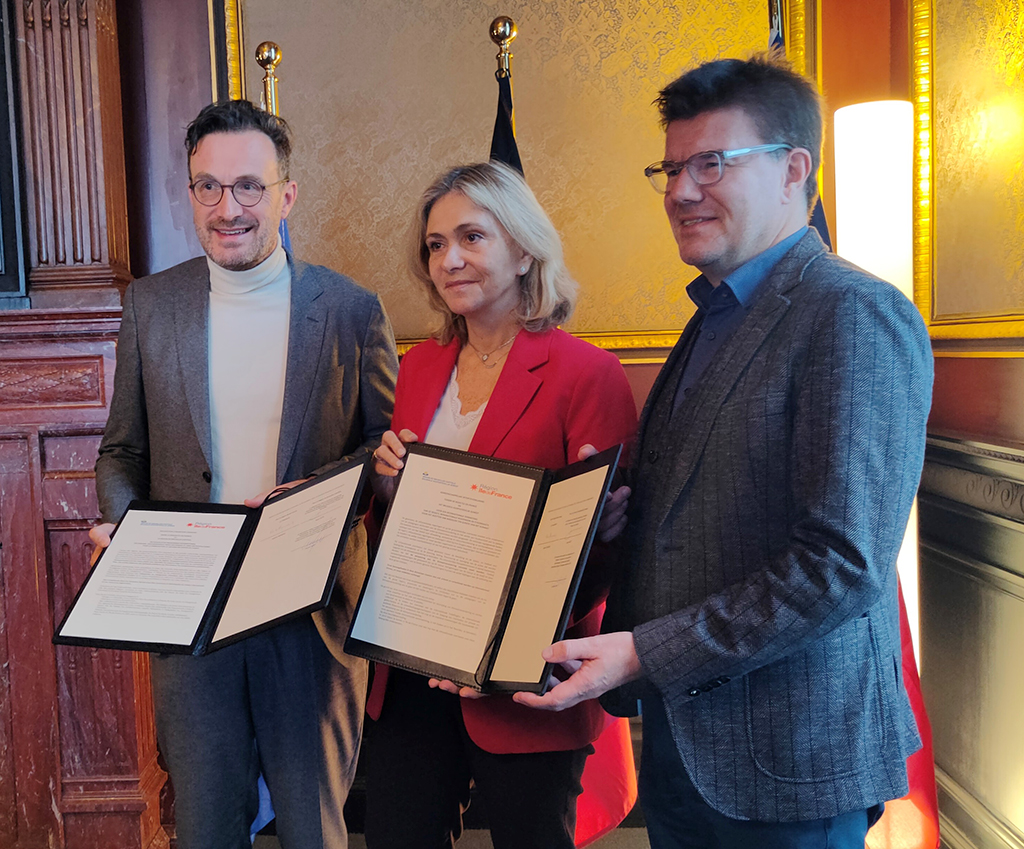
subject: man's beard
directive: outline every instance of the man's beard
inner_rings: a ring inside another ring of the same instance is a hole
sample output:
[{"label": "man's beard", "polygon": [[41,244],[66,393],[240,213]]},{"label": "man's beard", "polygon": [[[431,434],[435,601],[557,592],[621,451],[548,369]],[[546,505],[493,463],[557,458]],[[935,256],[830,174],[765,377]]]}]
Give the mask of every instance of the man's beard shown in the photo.
[{"label": "man's beard", "polygon": [[[220,219],[206,223],[197,234],[204,251],[216,264],[227,270],[236,271],[243,271],[254,267],[264,260],[273,250],[276,243],[276,233],[269,233],[259,226],[258,222],[245,216],[240,216],[234,219],[228,220]],[[228,230],[253,228],[245,237],[251,240],[236,251],[218,244],[214,230]]]}]

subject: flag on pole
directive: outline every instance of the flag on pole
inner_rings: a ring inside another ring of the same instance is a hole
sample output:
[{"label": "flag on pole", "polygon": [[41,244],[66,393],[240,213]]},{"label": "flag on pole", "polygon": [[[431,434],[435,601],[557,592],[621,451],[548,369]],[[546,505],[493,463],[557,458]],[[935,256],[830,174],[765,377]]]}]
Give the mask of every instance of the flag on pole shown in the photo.
[{"label": "flag on pole", "polygon": [[523,174],[523,169],[515,137],[513,111],[513,105],[510,74],[503,75],[499,73],[497,77],[498,85],[498,96],[497,111],[492,138],[490,154],[490,159],[501,161]]},{"label": "flag on pole", "polygon": [[[769,51],[785,53],[785,19],[783,6],[781,0],[768,0],[769,26]],[[820,192],[810,218],[809,224],[817,230],[824,243],[833,251],[833,247],[821,199]],[[815,180],[818,175],[814,175]]]},{"label": "flag on pole", "polygon": [[913,648],[910,626],[901,587],[899,601],[903,680],[922,740],[922,747],[907,759],[909,790],[906,796],[887,802],[883,816],[868,832],[864,849],[936,849],[940,845],[939,822],[931,727],[925,708]]},{"label": "flag on pole", "polygon": [[[628,719],[607,716],[603,731],[593,743],[594,752],[587,758],[581,778],[582,793],[577,799],[576,822],[574,840],[577,847],[587,846],[617,827],[630,812],[637,799],[636,771]],[[491,39],[501,48],[498,55],[499,69],[495,74],[498,84],[498,102],[489,158],[503,163],[524,174],[515,135],[508,43],[517,36],[515,26],[511,19],[499,17],[492,21],[490,28]],[[600,611],[592,611],[589,616],[603,616],[603,604]]]}]

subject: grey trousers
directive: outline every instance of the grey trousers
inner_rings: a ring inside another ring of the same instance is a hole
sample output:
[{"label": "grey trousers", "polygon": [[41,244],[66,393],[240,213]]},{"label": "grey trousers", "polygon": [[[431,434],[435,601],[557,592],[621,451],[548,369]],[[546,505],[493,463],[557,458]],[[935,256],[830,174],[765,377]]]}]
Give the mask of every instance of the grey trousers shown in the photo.
[{"label": "grey trousers", "polygon": [[328,649],[310,617],[302,617],[205,656],[150,655],[158,740],[174,785],[178,849],[250,849],[249,829],[257,810],[257,775],[263,771],[277,817],[277,835],[283,849],[346,849],[348,840],[342,809],[354,776],[361,735],[367,676],[367,662]]}]

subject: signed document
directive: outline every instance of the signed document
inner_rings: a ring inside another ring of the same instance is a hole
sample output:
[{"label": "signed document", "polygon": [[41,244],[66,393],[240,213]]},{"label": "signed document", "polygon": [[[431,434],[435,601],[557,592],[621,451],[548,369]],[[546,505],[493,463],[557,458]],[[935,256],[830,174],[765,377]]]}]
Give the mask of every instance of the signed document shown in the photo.
[{"label": "signed document", "polygon": [[550,670],[540,652],[564,632],[620,449],[616,448],[556,472],[429,445],[412,444],[382,530],[378,552],[369,570],[345,646],[347,652],[486,691],[544,690]]},{"label": "signed document", "polygon": [[267,500],[261,508],[247,508],[241,505],[132,502],[53,637],[55,643],[202,655],[286,620],[326,606],[335,582],[369,462],[365,457]]}]

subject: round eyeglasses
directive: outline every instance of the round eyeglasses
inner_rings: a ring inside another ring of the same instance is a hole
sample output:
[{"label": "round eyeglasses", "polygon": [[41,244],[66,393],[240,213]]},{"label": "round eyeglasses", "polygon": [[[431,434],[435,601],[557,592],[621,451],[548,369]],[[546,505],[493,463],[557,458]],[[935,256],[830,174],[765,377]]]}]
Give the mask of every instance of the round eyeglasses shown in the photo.
[{"label": "round eyeglasses", "polygon": [[781,143],[729,150],[702,151],[681,162],[667,160],[656,162],[645,168],[644,173],[656,191],[662,194],[666,193],[669,185],[685,169],[697,185],[704,186],[714,185],[722,180],[725,172],[725,162],[731,159],[752,154],[794,149],[793,145]]},{"label": "round eyeglasses", "polygon": [[204,206],[213,207],[220,203],[225,189],[230,189],[233,196],[239,205],[246,207],[253,207],[260,203],[266,189],[286,182],[290,179],[287,177],[274,183],[265,186],[257,181],[250,179],[243,179],[229,185],[223,185],[213,179],[199,179],[192,183],[189,187],[197,202]]}]

